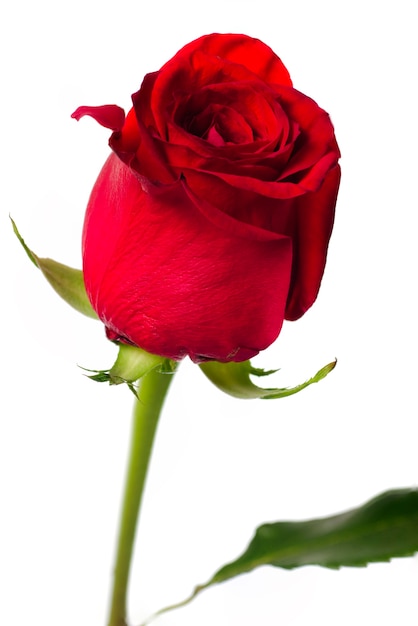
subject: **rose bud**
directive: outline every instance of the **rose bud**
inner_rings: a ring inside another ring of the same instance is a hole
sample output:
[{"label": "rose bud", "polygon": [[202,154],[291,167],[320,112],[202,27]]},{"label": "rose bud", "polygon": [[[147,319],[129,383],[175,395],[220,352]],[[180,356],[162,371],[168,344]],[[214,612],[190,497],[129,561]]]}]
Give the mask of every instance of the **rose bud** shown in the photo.
[{"label": "rose bud", "polygon": [[89,115],[113,131],[109,142],[113,152],[105,164],[92,191],[86,214],[83,235],[83,272],[88,295],[111,340],[136,345],[149,352],[180,361],[186,354],[194,361],[217,360],[222,362],[247,360],[269,346],[278,336],[284,320],[298,320],[315,301],[323,275],[340,177],[339,152],[330,118],[313,100],[294,89],[287,70],[273,51],[259,40],[236,34],[213,34],[199,38],[184,47],[157,72],[146,75],[139,91],[133,95],[133,107],[126,117],[118,106],[80,107],[72,117]]}]

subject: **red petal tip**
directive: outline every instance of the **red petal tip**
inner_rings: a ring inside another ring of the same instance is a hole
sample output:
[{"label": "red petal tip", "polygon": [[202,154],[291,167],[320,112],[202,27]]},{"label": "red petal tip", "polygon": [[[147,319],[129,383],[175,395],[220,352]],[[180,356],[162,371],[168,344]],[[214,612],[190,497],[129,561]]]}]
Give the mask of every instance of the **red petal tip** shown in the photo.
[{"label": "red petal tip", "polygon": [[104,105],[102,106],[80,106],[72,113],[71,117],[79,121],[82,117],[86,115],[90,116],[94,119],[101,125],[115,132],[120,131],[124,125],[125,117],[125,113],[123,109],[116,105]]}]

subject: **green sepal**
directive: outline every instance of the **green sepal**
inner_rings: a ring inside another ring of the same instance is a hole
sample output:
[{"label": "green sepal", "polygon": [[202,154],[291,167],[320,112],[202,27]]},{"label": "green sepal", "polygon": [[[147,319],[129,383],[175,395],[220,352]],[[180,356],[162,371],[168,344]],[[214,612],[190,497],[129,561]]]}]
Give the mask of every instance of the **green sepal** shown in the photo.
[{"label": "green sepal", "polygon": [[82,369],[93,373],[89,378],[97,382],[106,382],[112,385],[126,384],[136,396],[136,390],[133,384],[152,370],[156,368],[162,373],[171,374],[176,371],[177,363],[167,358],[149,353],[136,346],[121,343],[118,344],[119,350],[117,358],[113,366],[108,370],[94,370],[83,368]]},{"label": "green sepal", "polygon": [[324,378],[333,370],[336,365],[337,361],[335,360],[322,368],[311,378],[303,383],[294,387],[288,388],[263,388],[259,387],[252,382],[250,376],[256,376],[258,377],[267,376],[279,370],[270,370],[266,371],[262,369],[253,367],[250,361],[222,363],[214,361],[210,361],[200,364],[200,368],[209,379],[214,384],[222,391],[234,397],[242,399],[274,399],[281,398],[295,394],[312,384],[318,382]]},{"label": "green sepal", "polygon": [[28,256],[35,266],[39,268],[47,280],[59,296],[67,302],[71,306],[79,312],[94,319],[99,319],[91,305],[86,292],[82,271],[65,265],[48,258],[41,258],[31,251],[20,234],[14,221],[10,218],[12,223],[13,229],[18,239]]},{"label": "green sepal", "polygon": [[134,382],[142,377],[150,371],[158,366],[162,366],[166,358],[151,354],[137,347],[130,345],[120,343],[118,355],[113,367],[109,371],[109,379],[110,384],[120,384],[126,382]]}]

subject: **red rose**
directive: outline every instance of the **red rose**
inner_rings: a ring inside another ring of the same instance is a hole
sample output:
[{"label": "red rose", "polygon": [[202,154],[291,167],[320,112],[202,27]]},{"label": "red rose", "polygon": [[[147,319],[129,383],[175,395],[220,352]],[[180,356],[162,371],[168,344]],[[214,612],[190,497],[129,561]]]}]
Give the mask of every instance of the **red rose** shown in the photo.
[{"label": "red rose", "polygon": [[81,107],[72,115],[78,119],[86,113],[114,131],[109,142],[114,153],[107,160],[92,191],[87,210],[83,236],[83,260],[86,289],[94,309],[105,324],[109,338],[137,345],[150,352],[178,360],[188,355],[194,360],[243,361],[269,346],[278,337],[284,319],[294,320],[300,317],[315,301],[324,269],[339,182],[338,148],[329,116],[313,100],[293,89],[287,70],[272,50],[260,41],[243,35],[212,33],[186,45],[157,72],[146,75],[139,91],[133,95],[133,106],[126,118],[119,106]]}]

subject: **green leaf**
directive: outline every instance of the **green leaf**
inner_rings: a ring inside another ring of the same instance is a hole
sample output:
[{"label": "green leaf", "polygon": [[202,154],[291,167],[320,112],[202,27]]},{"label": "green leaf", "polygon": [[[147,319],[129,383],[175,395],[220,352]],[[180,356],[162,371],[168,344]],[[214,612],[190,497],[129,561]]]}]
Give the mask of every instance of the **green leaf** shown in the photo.
[{"label": "green leaf", "polygon": [[67,266],[48,258],[41,258],[31,251],[20,234],[14,221],[10,218],[12,223],[13,229],[22,246],[30,259],[41,271],[47,280],[57,293],[62,298],[75,309],[86,316],[96,319],[98,318],[89,301],[85,288],[82,271]]},{"label": "green leaf", "polygon": [[418,552],[418,489],[398,489],[381,494],[362,506],[334,516],[304,521],[288,521],[265,524],[257,529],[254,537],[245,551],[240,557],[219,569],[207,583],[197,586],[191,595],[184,601],[164,608],[153,615],[143,624],[148,623],[159,615],[187,604],[204,589],[266,565],[288,569],[292,569],[307,565],[316,565],[333,569],[344,567],[359,567],[378,562],[386,562],[393,558],[411,556]]},{"label": "green leaf", "polygon": [[239,558],[223,567],[212,577],[210,584],[218,583],[254,569],[262,565],[271,565],[287,569],[291,569],[306,565],[317,565],[328,568],[355,567],[364,566],[373,562],[383,562],[395,557],[411,556],[418,551],[418,489],[405,489],[390,491],[380,495],[360,507],[338,515],[306,521],[294,521],[265,524],[259,527],[247,549]]},{"label": "green leaf", "polygon": [[233,362],[227,363],[222,363],[214,361],[210,361],[200,364],[200,367],[204,373],[220,390],[234,397],[242,399],[274,399],[281,398],[295,394],[312,384],[318,382],[324,378],[333,370],[336,365],[337,361],[335,360],[322,368],[311,378],[303,383],[291,388],[262,388],[255,385],[251,380],[250,376],[267,376],[279,370],[273,370],[265,371],[259,368],[254,368],[249,361],[237,363]]}]

